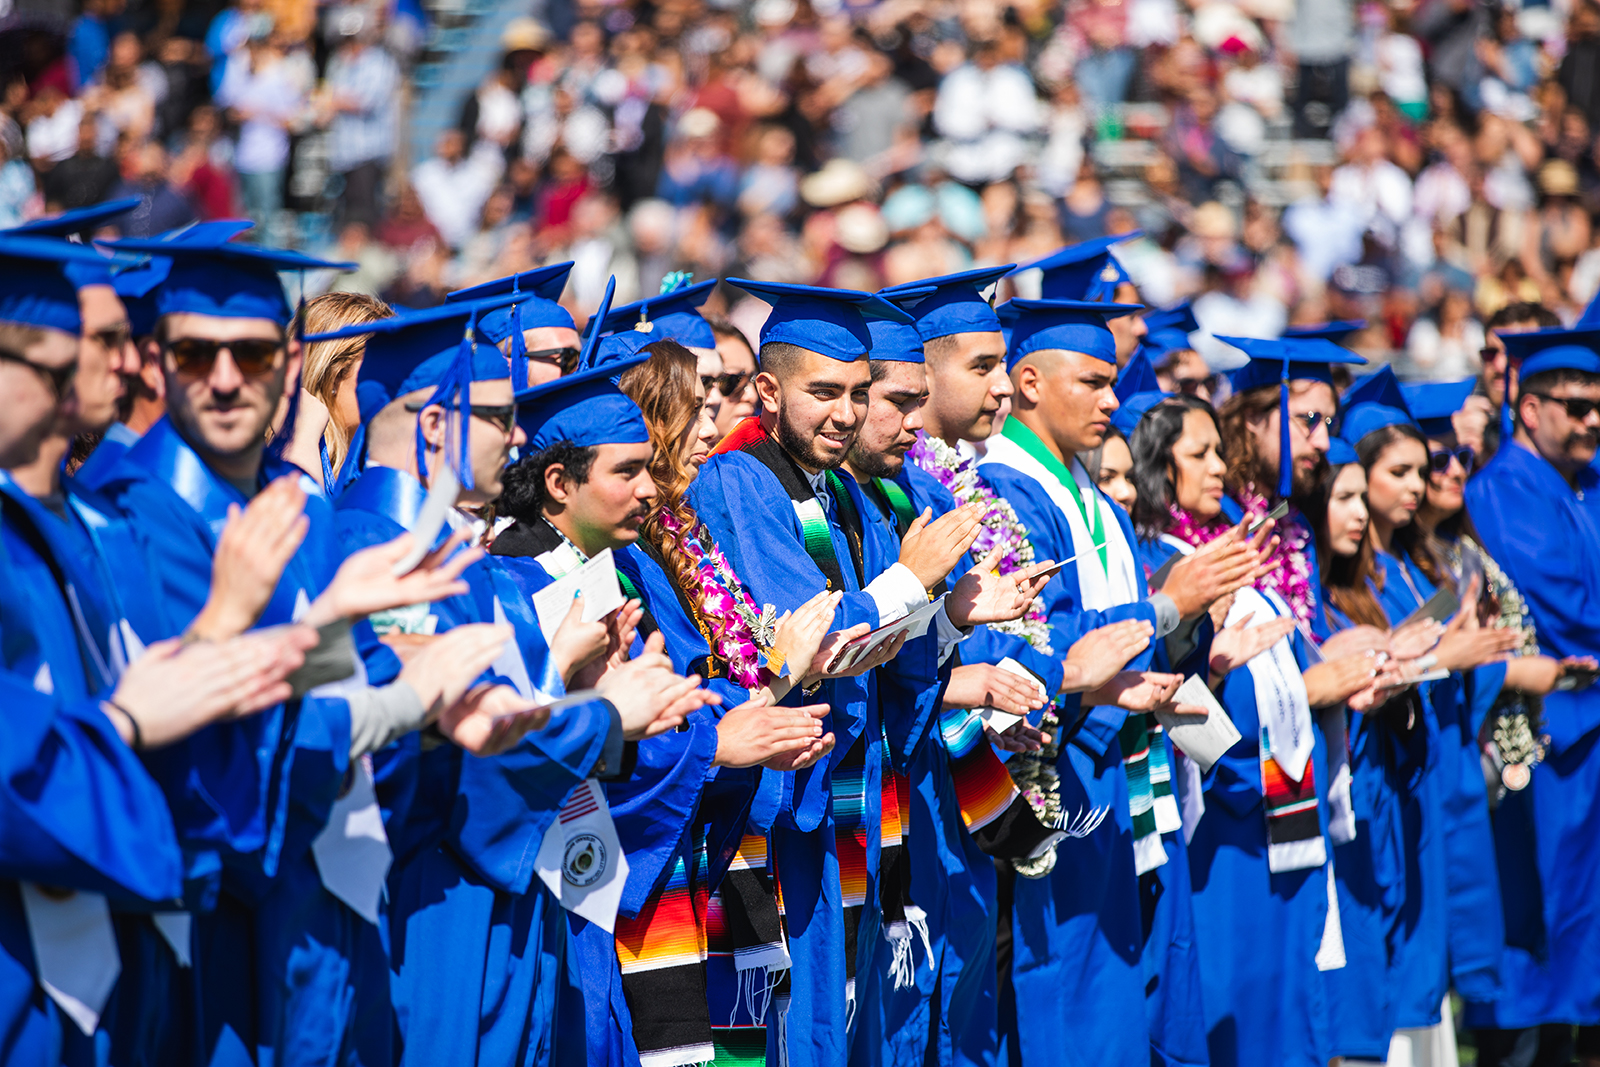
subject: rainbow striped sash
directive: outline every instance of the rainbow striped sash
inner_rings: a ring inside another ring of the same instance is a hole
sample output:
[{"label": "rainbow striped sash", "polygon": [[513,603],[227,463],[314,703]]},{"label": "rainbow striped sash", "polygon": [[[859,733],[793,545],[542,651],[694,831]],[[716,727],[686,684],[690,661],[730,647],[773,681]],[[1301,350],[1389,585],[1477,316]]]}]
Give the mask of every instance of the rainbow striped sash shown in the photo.
[{"label": "rainbow striped sash", "polygon": [[1269,872],[1279,873],[1322,866],[1326,861],[1326,848],[1320,829],[1313,759],[1307,761],[1303,778],[1298,782],[1291,780],[1272,756],[1267,728],[1263,726],[1260,732],[1259,752],[1268,840]]},{"label": "rainbow striped sash", "polygon": [[632,1017],[634,1037],[643,1067],[678,1067],[710,1061],[714,1055],[704,962],[707,954],[707,855],[702,841],[687,860],[681,854],[661,891],[646,903],[636,918],[616,917],[616,944],[623,990]]},{"label": "rainbow striped sash", "polygon": [[976,710],[952,709],[942,713],[939,722],[940,736],[950,755],[951,775],[963,821],[976,844],[987,854],[1002,859],[1013,860],[1037,858],[1064,835],[1041,822],[986,739],[982,717]]}]

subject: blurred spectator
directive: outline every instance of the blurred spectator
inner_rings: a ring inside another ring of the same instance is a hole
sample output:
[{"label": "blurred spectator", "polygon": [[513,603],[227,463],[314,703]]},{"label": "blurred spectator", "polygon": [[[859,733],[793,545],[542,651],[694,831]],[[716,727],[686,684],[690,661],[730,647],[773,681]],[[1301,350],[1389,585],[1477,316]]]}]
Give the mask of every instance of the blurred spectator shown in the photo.
[{"label": "blurred spectator", "polygon": [[230,162],[233,155],[230,145],[220,137],[220,118],[215,108],[208,105],[196,108],[191,115],[186,139],[172,165],[171,179],[190,201],[199,218],[203,220],[235,217],[237,213],[235,179]]},{"label": "blurred spectator", "polygon": [[20,144],[20,138],[0,137],[0,230],[15,226],[25,221],[36,194],[32,170],[24,160],[13,155],[13,150]]},{"label": "blurred spectator", "polygon": [[346,273],[334,273],[330,280],[328,291],[352,292],[372,294],[388,290],[400,271],[400,258],[387,247],[373,240],[370,231],[364,223],[352,221],[343,226],[336,241],[325,253],[325,258],[332,261],[356,263],[356,270]]},{"label": "blurred spectator", "polygon": [[737,168],[721,147],[722,121],[714,111],[697,106],[685,113],[678,121],[674,135],[668,146],[656,195],[677,207],[706,203],[723,209],[731,208],[737,198],[739,179]]},{"label": "blurred spectator", "polygon": [[47,205],[54,211],[70,210],[97,203],[107,198],[120,179],[117,165],[111,160],[100,155],[98,149],[98,125],[94,118],[86,117],[79,123],[77,150],[69,157],[59,162],[42,175],[42,185]]},{"label": "blurred spectator", "polygon": [[791,131],[781,126],[768,126],[761,129],[757,136],[755,161],[745,171],[740,181],[738,203],[741,212],[747,215],[768,213],[787,217],[799,204],[798,187],[799,175],[794,163],[795,140]]},{"label": "blurred spectator", "polygon": [[112,22],[121,14],[125,0],[83,0],[81,12],[72,23],[68,40],[68,51],[74,67],[74,81],[77,86],[87,85],[98,75],[110,55]]},{"label": "blurred spectator", "polygon": [[895,146],[902,129],[912,117],[909,111],[911,92],[908,86],[895,75],[893,58],[879,51],[866,54],[854,89],[835,111],[833,124],[837,133],[839,155],[871,168]]},{"label": "blurred spectator", "polygon": [[1313,172],[1319,195],[1306,197],[1296,201],[1284,212],[1283,229],[1294,242],[1307,276],[1320,283],[1326,283],[1336,267],[1357,261],[1361,252],[1361,237],[1364,226],[1364,210],[1332,196],[1333,168],[1319,165]]},{"label": "blurred spectator", "polygon": [[214,95],[222,85],[227,69],[234,57],[242,54],[248,41],[255,36],[265,36],[272,28],[272,16],[263,10],[265,0],[236,0],[232,6],[226,7],[213,18],[206,33],[204,43],[211,62],[209,78],[211,91]]},{"label": "blurred spectator", "polygon": [[382,222],[376,232],[376,236],[382,244],[401,253],[406,253],[424,241],[439,243],[443,241],[438,229],[427,216],[423,204],[414,187],[407,183],[401,183],[393,210]]},{"label": "blurred spectator", "polygon": [[1392,239],[1409,218],[1412,210],[1412,182],[1405,172],[1386,157],[1382,133],[1375,127],[1368,127],[1358,134],[1347,162],[1334,171],[1328,196],[1330,200],[1340,203],[1362,214],[1366,227],[1377,226]]},{"label": "blurred spectator", "polygon": [[140,197],[141,204],[119,221],[119,227],[127,237],[150,237],[195,222],[195,214],[187,199],[174,189],[168,179],[169,162],[166,151],[158,144],[150,142],[131,152],[124,171],[126,177],[110,192],[113,197]]},{"label": "blurred spectator", "polygon": [[576,319],[591,314],[598,308],[609,278],[614,275],[618,281],[612,303],[619,306],[638,299],[647,292],[658,292],[659,278],[641,279],[615,200],[604,193],[588,192],[574,204],[570,215],[569,242],[565,248],[550,255],[551,262],[569,259],[575,262],[567,284],[577,308]]},{"label": "blurred spectator", "polygon": [[137,35],[125,32],[117,35],[111,43],[109,58],[93,84],[87,87],[81,97],[86,108],[102,117],[119,134],[138,144],[155,133],[156,107],[166,92],[165,78],[159,68],[149,69],[143,65],[143,50]]},{"label": "blurred spectator", "polygon": [[344,192],[339,204],[343,220],[374,226],[379,218],[380,197],[398,134],[401,79],[400,69],[388,52],[374,43],[377,28],[369,23],[371,15],[362,13],[358,21],[347,16],[339,21],[339,40],[327,64],[323,103],[330,135],[330,168],[344,179]]},{"label": "blurred spectator", "polygon": [[483,207],[504,169],[504,156],[493,143],[478,142],[468,155],[464,137],[458,129],[443,131],[436,140],[434,157],[419,164],[412,171],[411,182],[427,216],[449,248],[459,248],[473,232]]},{"label": "blurred spectator", "polygon": [[1408,333],[1406,347],[1410,375],[1431,380],[1455,381],[1476,374],[1480,365],[1479,350],[1483,348],[1485,340],[1483,327],[1472,315],[1472,303],[1467,293],[1451,288],[1433,313],[1417,319]]},{"label": "blurred spectator", "polygon": [[1026,158],[1029,138],[1044,124],[1032,80],[1022,66],[1006,61],[1001,45],[997,40],[982,40],[973,47],[970,60],[949,73],[940,84],[933,115],[934,127],[944,140],[944,168],[960,182],[979,184],[1009,176]]},{"label": "blurred spectator", "polygon": [[1215,126],[1218,106],[1215,94],[1206,88],[1197,88],[1191,91],[1186,102],[1177,107],[1166,136],[1166,148],[1177,163],[1180,183],[1187,198],[1192,202],[1204,202],[1216,198],[1218,182],[1237,180],[1240,175],[1242,162],[1238,154],[1223,141]]},{"label": "blurred spectator", "polygon": [[31,120],[26,125],[29,156],[41,170],[73,155],[80,148],[82,127],[85,121],[85,111],[80,101],[69,97],[58,87],[51,85],[40,91],[33,104]]},{"label": "blurred spectator", "polygon": [[259,35],[249,38],[245,54],[231,61],[216,98],[240,127],[233,167],[239,176],[246,214],[256,223],[256,239],[280,245],[284,237],[277,232],[290,149],[289,131],[292,123],[303,116],[308,100],[301,86],[296,83],[280,39],[275,35]]},{"label": "blurred spectator", "polygon": [[396,307],[427,308],[442,304],[451,287],[447,280],[450,259],[449,248],[436,240],[424,239],[411,247],[405,255],[403,271],[390,286],[381,293],[383,300]]},{"label": "blurred spectator", "polygon": [[1295,135],[1301,137],[1325,136],[1337,115],[1348,104],[1350,59],[1355,45],[1353,0],[1317,0],[1295,4],[1293,17],[1289,22],[1289,44],[1298,61],[1294,124]]}]

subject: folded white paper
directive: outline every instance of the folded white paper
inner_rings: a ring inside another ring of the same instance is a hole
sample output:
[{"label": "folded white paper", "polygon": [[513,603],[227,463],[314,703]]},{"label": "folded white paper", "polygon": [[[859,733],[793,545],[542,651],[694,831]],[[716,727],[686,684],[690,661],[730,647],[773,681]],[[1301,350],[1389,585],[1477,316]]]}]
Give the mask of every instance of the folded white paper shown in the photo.
[{"label": "folded white paper", "polygon": [[96,893],[77,891],[62,897],[44,891],[32,883],[19,883],[36,962],[37,978],[44,990],[84,1033],[91,1036],[120,973],[120,958],[106,898]]},{"label": "folded white paper", "polygon": [[387,874],[392,862],[392,853],[386,837],[381,810],[377,802],[369,757],[364,756],[352,766],[353,775],[350,789],[334,803],[327,824],[312,842],[312,850],[324,887],[368,921],[376,925]]},{"label": "folded white paper", "polygon": [[567,574],[533,595],[532,599],[544,638],[549,643],[570,609],[573,600],[580,592],[584,599],[583,621],[592,622],[600,620],[626,602],[617,579],[613,554],[609,548],[593,557],[577,569]]},{"label": "folded white paper", "polygon": [[1157,719],[1174,744],[1199,766],[1202,772],[1208,772],[1218,759],[1242,737],[1225,710],[1215,698],[1201,675],[1191,675],[1179,688],[1173,698],[1174,704],[1187,704],[1206,708],[1209,714],[1203,718],[1197,715],[1180,714],[1168,709],[1157,709],[1155,713]]},{"label": "folded white paper", "polygon": [[845,644],[831,666],[833,672],[846,671],[862,660],[881,644],[903,633],[908,641],[923,637],[937,615],[944,610],[944,595],[892,623],[877,628]]},{"label": "folded white paper", "polygon": [[[982,707],[978,711],[986,726],[998,733],[1002,733],[1025,717],[1008,713],[993,707]],[[1036,676],[1011,657],[1004,657],[996,666],[1010,673],[1017,675],[1033,683],[1042,698],[1048,701],[1049,695],[1039,683]]]},{"label": "folded white paper", "polygon": [[551,827],[546,831],[535,859],[537,875],[564,908],[612,933],[616,914],[629,870],[601,786],[591,779],[572,789]]},{"label": "folded white paper", "polygon": [[413,545],[404,556],[393,565],[392,572],[397,578],[412,571],[432,549],[452,510],[455,506],[460,492],[460,483],[449,463],[444,461],[433,474],[425,499],[410,529],[413,539]]}]

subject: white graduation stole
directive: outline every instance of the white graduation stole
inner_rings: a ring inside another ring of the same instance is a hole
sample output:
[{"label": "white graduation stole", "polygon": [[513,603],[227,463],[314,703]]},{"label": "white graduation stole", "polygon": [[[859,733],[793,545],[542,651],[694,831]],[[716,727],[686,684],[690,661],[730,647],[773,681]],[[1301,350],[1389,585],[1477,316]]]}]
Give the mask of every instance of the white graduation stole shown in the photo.
[{"label": "white graduation stole", "polygon": [[601,785],[589,778],[570,791],[555,821],[545,833],[535,860],[538,876],[563,907],[611,933],[630,866],[620,845]]},{"label": "white graduation stole", "polygon": [[[393,856],[384,828],[381,809],[377,801],[370,757],[365,755],[351,764],[347,788],[331,807],[327,823],[312,841],[312,853],[324,888],[366,920],[376,925]],[[315,687],[306,696],[347,700],[355,691],[368,687],[368,679],[362,658],[352,649],[354,674],[344,679]],[[298,591],[293,616],[298,621],[310,606],[304,589]]]}]

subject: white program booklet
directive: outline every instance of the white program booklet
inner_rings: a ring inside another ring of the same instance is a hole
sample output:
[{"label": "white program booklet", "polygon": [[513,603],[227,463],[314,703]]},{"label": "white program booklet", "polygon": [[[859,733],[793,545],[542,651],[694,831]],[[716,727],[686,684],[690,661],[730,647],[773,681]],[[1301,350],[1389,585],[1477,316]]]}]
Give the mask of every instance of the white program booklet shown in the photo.
[{"label": "white program booklet", "polygon": [[[993,707],[985,707],[978,710],[986,726],[998,733],[1002,733],[1023,719],[1023,716],[1007,713]],[[1039,684],[1036,676],[1011,657],[1006,657],[996,665],[1001,669],[1020,676],[1032,682],[1038,687],[1041,697],[1048,701],[1049,696]]]},{"label": "white program booklet", "polygon": [[532,599],[544,638],[548,644],[570,609],[573,600],[580,592],[584,599],[583,622],[599,621],[626,602],[618,582],[612,550],[606,549],[579,567],[533,595]]},{"label": "white program booklet", "polygon": [[1208,772],[1217,760],[1240,739],[1241,735],[1200,675],[1192,675],[1185,680],[1173,696],[1173,703],[1205,707],[1210,713],[1204,717],[1160,709],[1155,712],[1156,717],[1174,744],[1200,767],[1203,772]]}]

